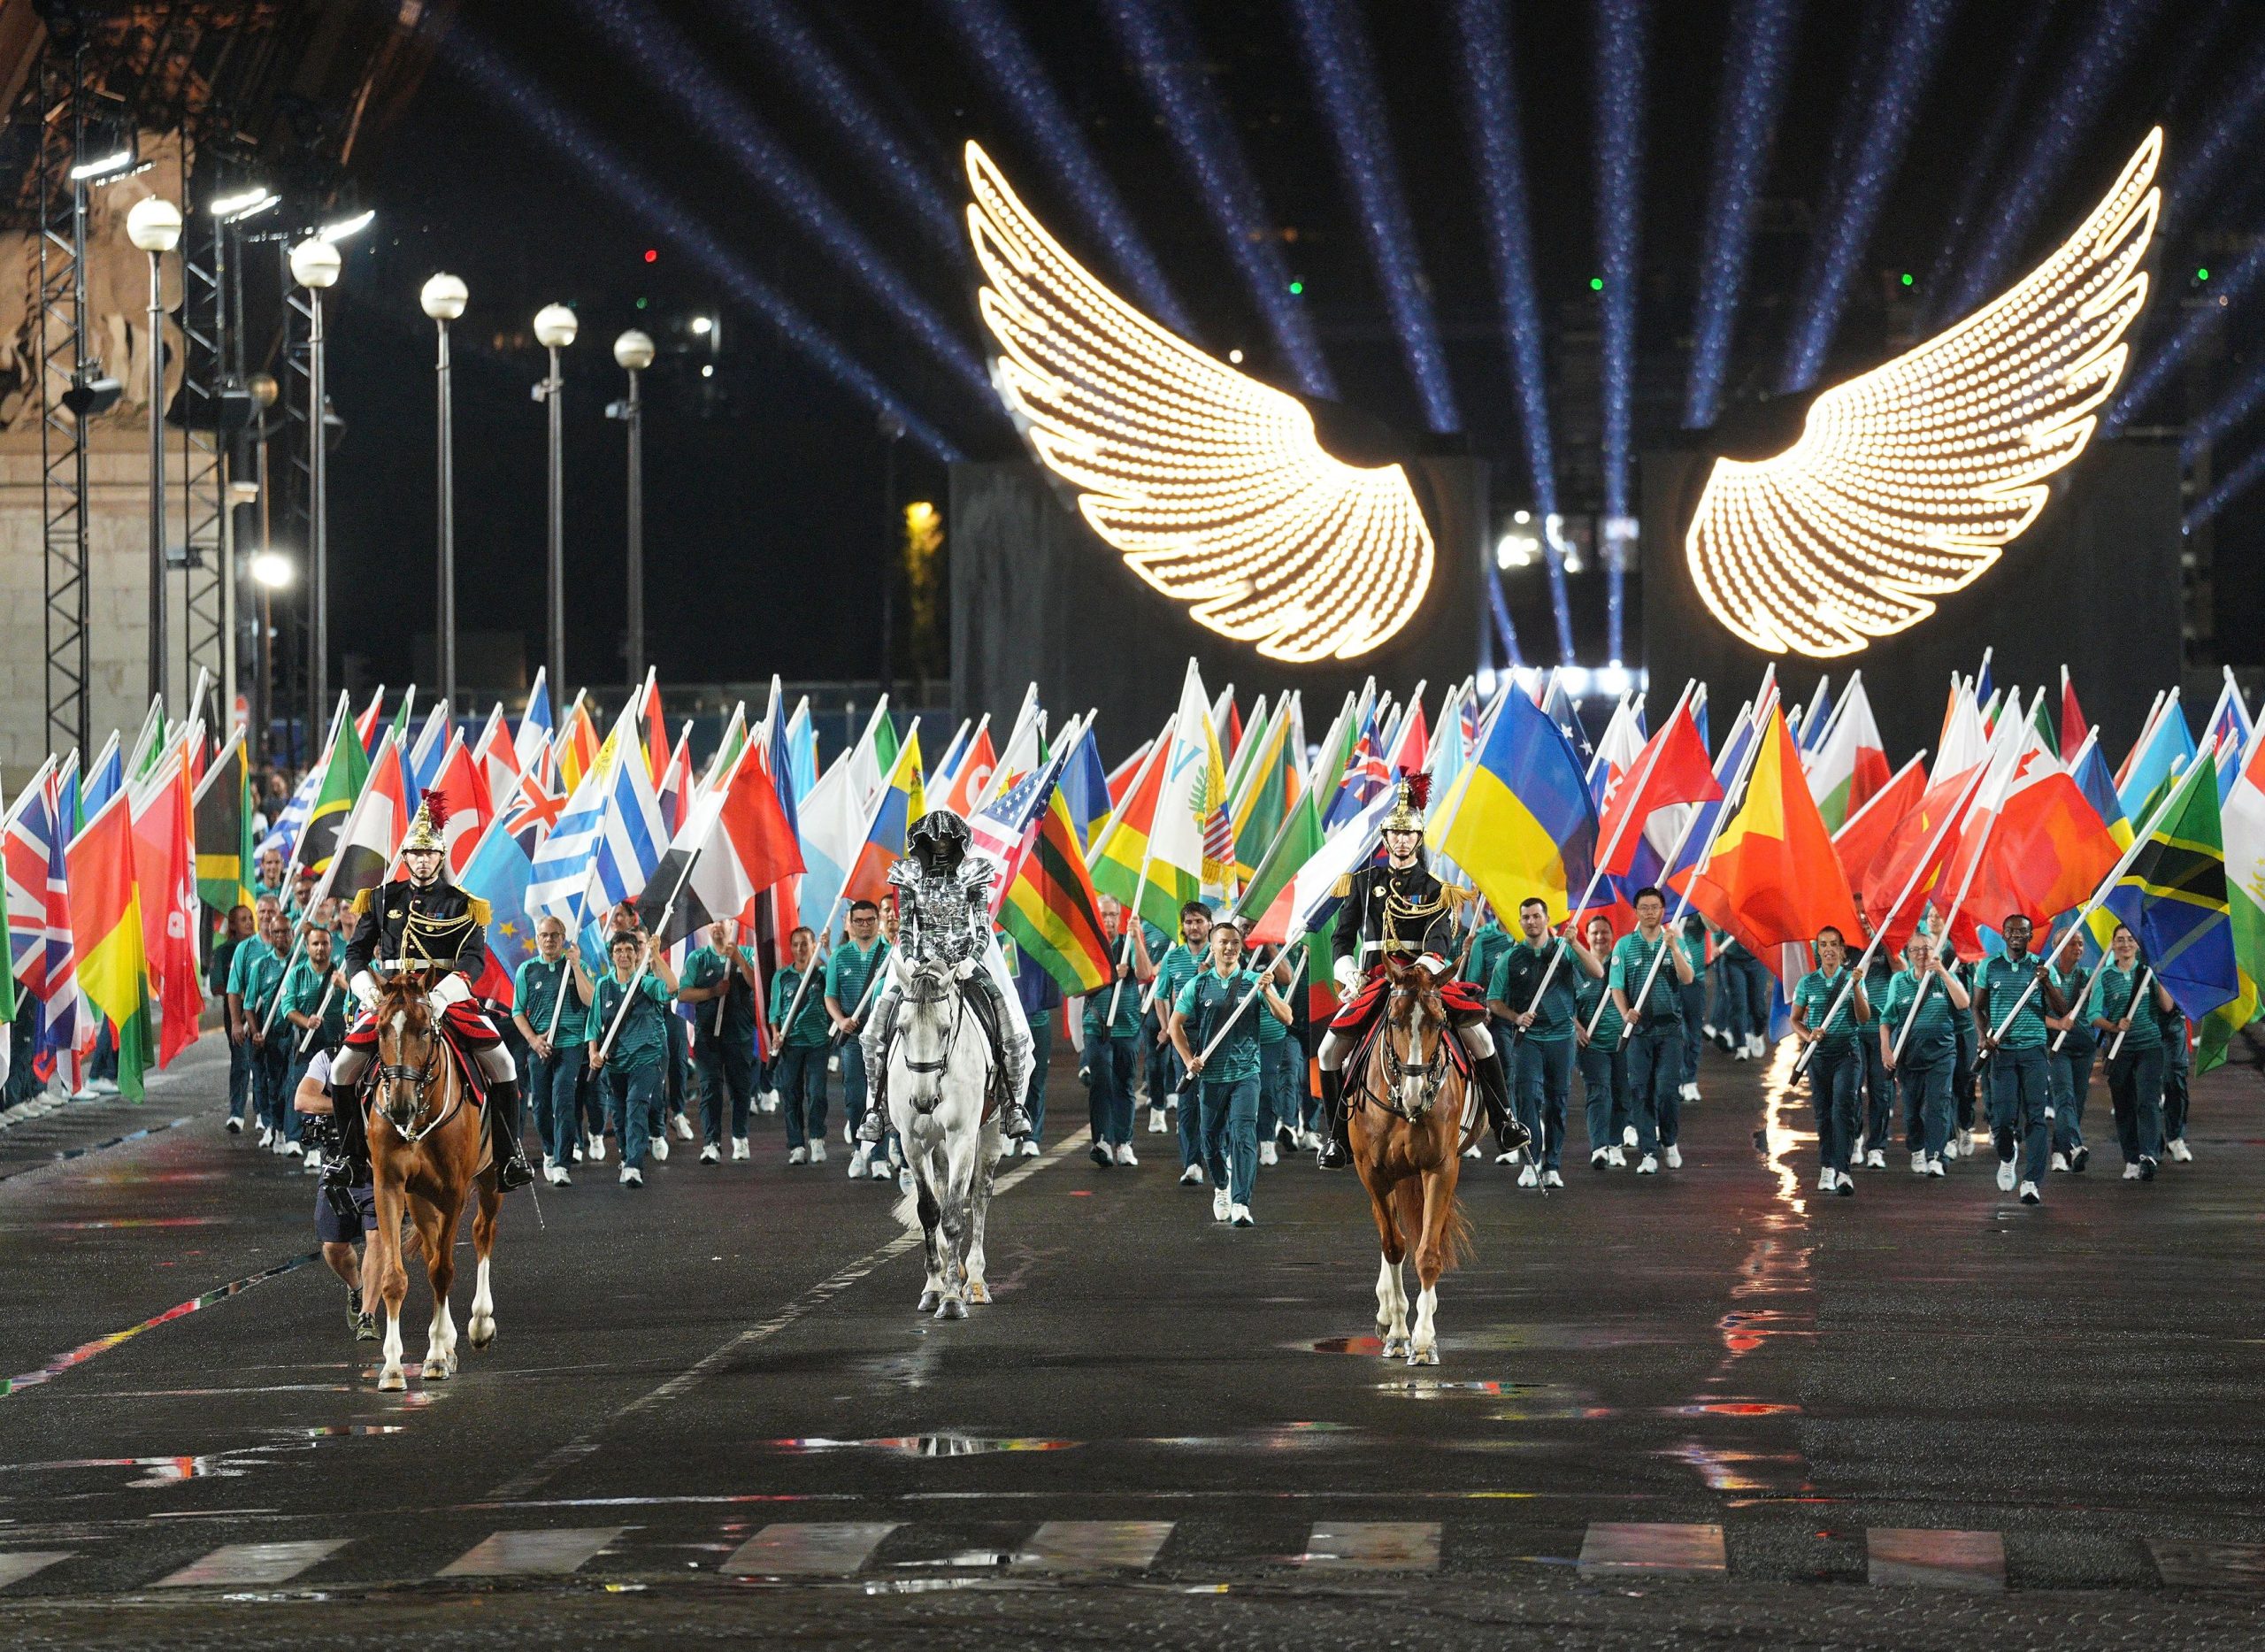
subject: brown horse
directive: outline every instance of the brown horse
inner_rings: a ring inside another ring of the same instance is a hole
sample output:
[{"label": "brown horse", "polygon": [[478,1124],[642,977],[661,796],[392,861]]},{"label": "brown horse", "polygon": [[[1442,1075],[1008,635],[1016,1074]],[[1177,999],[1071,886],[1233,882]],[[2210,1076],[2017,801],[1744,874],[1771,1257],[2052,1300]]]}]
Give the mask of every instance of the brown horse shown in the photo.
[{"label": "brown horse", "polygon": [[494,1166],[482,1164],[483,1130],[480,1111],[437,1027],[422,977],[405,972],[382,987],[374,1011],[378,1038],[367,1134],[372,1167],[377,1224],[367,1248],[366,1277],[374,1279],[387,1308],[380,1390],[405,1389],[400,1314],[409,1285],[401,1251],[404,1213],[415,1224],[434,1300],[422,1377],[428,1381],[448,1379],[457,1369],[456,1329],[448,1302],[454,1275],[454,1240],[469,1191],[477,1184],[480,1200],[472,1226],[479,1272],[466,1335],[473,1350],[486,1350],[496,1335],[489,1271],[502,1199]]},{"label": "brown horse", "polygon": [[[1438,1280],[1461,1256],[1470,1229],[1456,1202],[1466,1076],[1449,1054],[1454,1037],[1440,993],[1421,967],[1389,959],[1385,1015],[1346,1087],[1354,1165],[1370,1196],[1383,1254],[1378,1282],[1378,1331],[1386,1359],[1404,1356],[1408,1365],[1439,1364],[1434,1321]],[[1412,1248],[1420,1289],[1412,1333],[1401,1266]]]}]

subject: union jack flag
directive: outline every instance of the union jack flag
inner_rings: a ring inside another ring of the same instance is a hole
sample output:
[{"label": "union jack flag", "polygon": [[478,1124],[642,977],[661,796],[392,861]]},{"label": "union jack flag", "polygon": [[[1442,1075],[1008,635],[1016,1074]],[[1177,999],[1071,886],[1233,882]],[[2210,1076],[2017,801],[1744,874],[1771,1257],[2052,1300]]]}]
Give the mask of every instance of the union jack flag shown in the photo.
[{"label": "union jack flag", "polygon": [[1337,796],[1333,801],[1324,822],[1324,830],[1332,831],[1352,819],[1390,785],[1390,770],[1372,718],[1364,727],[1349,761]]}]

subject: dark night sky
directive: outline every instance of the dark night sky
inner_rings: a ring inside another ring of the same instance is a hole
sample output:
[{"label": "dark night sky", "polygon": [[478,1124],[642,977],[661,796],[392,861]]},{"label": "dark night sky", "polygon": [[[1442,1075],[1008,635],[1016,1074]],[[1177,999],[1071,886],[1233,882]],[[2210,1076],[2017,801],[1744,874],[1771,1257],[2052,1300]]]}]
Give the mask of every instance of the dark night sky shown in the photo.
[{"label": "dark night sky", "polygon": [[[600,411],[622,385],[609,347],[623,326],[642,325],[668,352],[648,382],[649,611],[656,664],[672,681],[871,675],[876,659],[869,583],[879,556],[881,449],[873,411],[809,367],[699,269],[666,224],[629,211],[464,72],[448,43],[406,114],[357,158],[356,185],[380,223],[351,253],[334,332],[334,397],[351,426],[334,473],[343,585],[398,582],[399,597],[353,629],[376,674],[398,682],[432,609],[431,334],[414,301],[423,278],[443,267],[468,280],[472,307],[457,328],[460,547],[465,626],[526,629],[540,651],[544,414],[527,392],[542,366],[527,324],[542,302],[574,303],[583,324],[568,367],[570,668],[577,679],[612,680],[619,665],[621,433]],[[458,25],[527,73],[973,457],[1015,451],[1005,419],[971,399],[888,314],[853,288],[656,88],[602,43],[576,1],[470,0]],[[1286,245],[1347,401],[1408,432],[1423,423],[1286,19],[1287,0],[1182,0]],[[1527,488],[1442,3],[1396,0],[1363,6],[1405,188],[1466,428],[1454,440],[1495,462],[1497,507],[1525,503]],[[2009,96],[2015,148],[2072,78],[2070,58],[2096,0],[1963,0],[1955,13],[1840,329],[1829,378],[1871,365],[1890,350],[1896,273],[1931,273],[1979,131]],[[1585,1],[1511,8],[1561,480],[1569,511],[1596,510],[1597,467],[1578,382],[1593,369],[1593,8]],[[1006,0],[1212,349],[1246,348],[1254,372],[1272,374],[1266,335],[1092,0]],[[1653,7],[1636,411],[1639,447],[1678,423],[1731,5],[1684,0]],[[979,136],[1064,241],[1111,276],[1109,254],[1085,242],[1045,161],[987,90],[941,17],[947,0],[792,0],[957,207],[959,141]],[[1907,0],[1808,0],[1749,273],[1732,388],[1756,390],[1774,370],[1850,87],[1877,75],[1881,19]],[[2265,13],[2241,0],[2125,5],[2154,15],[2092,114],[2013,267],[2024,270],[2097,194],[2151,121],[2169,116],[2174,176],[2181,134],[2215,116],[2265,41]],[[727,22],[736,0],[653,0],[972,347],[969,268],[940,258],[794,90],[788,69],[754,52]],[[2245,164],[2168,252],[2150,325],[2159,332],[2196,296],[2191,269],[2254,227],[2261,169]],[[2038,63],[2009,94],[2005,50],[2041,3],[2054,11]],[[718,379],[703,386],[685,321],[703,311],[724,319]],[[1530,651],[1548,635],[1538,569],[1511,594]],[[942,497],[944,472],[905,443],[902,497]],[[1573,581],[1585,656],[1599,652],[1601,576]],[[2009,179],[2000,153],[1979,198],[1999,202]],[[2208,370],[2212,384],[2244,372],[2239,348]],[[2253,531],[2238,509],[2221,524],[2222,544]]]}]

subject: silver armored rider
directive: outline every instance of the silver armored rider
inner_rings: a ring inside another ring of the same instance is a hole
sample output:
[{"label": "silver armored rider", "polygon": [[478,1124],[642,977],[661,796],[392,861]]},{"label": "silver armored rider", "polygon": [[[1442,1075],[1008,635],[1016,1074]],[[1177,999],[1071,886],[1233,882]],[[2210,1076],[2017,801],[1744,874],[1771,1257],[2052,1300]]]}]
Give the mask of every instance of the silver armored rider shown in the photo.
[{"label": "silver armored rider", "polygon": [[899,968],[941,961],[964,987],[991,1038],[1001,1134],[1010,1141],[1029,1134],[1024,1102],[1034,1061],[1033,1045],[1018,996],[1014,991],[990,914],[990,892],[998,868],[987,859],[969,857],[970,827],[956,811],[940,809],[925,814],[908,832],[905,857],[890,870],[889,880],[897,888],[898,943],[887,983],[859,1037],[875,1097],[859,1129],[862,1141],[880,1143],[888,1126],[885,1092],[888,1045],[903,989]]}]

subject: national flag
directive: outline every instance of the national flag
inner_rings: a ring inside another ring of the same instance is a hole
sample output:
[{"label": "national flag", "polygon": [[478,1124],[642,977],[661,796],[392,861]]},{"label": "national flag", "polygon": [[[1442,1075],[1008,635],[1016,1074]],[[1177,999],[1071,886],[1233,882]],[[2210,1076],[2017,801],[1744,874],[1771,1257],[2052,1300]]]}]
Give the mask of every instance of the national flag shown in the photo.
[{"label": "national flag", "polygon": [[346,727],[335,726],[322,765],[323,778],[316,792],[306,825],[289,864],[292,869],[303,867],[319,875],[329,867],[347,816],[366,780],[370,763],[358,739]]},{"label": "national flag", "polygon": [[566,799],[548,790],[538,773],[522,773],[510,799],[479,841],[456,881],[467,893],[487,902],[491,911],[487,933],[488,966],[473,988],[475,995],[511,1006],[512,1003],[511,983],[519,964],[534,953],[532,920],[526,898],[535,850],[564,809]]},{"label": "national flag", "polygon": [[1255,701],[1249,717],[1244,720],[1237,740],[1231,747],[1223,741],[1222,749],[1226,761],[1227,786],[1231,814],[1240,795],[1259,749],[1266,736],[1270,723],[1286,704],[1286,696],[1271,707],[1267,695],[1262,693]]},{"label": "national flag", "polygon": [[2132,767],[2146,747],[2169,695],[2176,695],[2177,689],[2167,691],[2158,690],[2144,719],[2138,734],[2115,771],[2115,782],[2120,791]]},{"label": "national flag", "polygon": [[801,801],[797,822],[799,844],[805,869],[797,896],[800,910],[829,928],[864,846],[879,793],[894,765],[884,765],[879,756],[880,730],[889,725],[885,708],[876,706],[856,743],[835,760]]},{"label": "national flag", "polygon": [[2191,762],[2169,788],[2169,799],[2104,903],[2137,937],[2150,965],[2188,1018],[2200,1021],[2241,993],[2215,765]]},{"label": "national flag", "polygon": [[259,857],[273,849],[288,864],[292,860],[323,778],[322,767],[319,765],[307,770],[293,790],[283,810],[265,836],[257,843],[254,857],[255,868]]},{"label": "national flag", "polygon": [[2189,766],[2198,749],[2175,690],[2168,696],[2152,727],[2136,748],[2128,772],[2119,780],[2118,794],[2123,812],[2130,819],[2146,820],[2164,788],[2170,784],[2174,771]]},{"label": "national flag", "polygon": [[[559,784],[571,796],[596,760],[602,742],[582,694],[579,692],[564,720],[561,725],[552,746],[554,765]],[[628,743],[641,751],[641,737],[633,731]],[[626,712],[634,714],[634,704],[625,708]]]},{"label": "national flag", "polygon": [[[929,777],[930,787],[933,788],[945,785],[956,774],[958,765],[966,749],[971,726],[976,726],[970,718],[963,718],[949,741],[937,759]],[[983,714],[979,726],[987,726],[989,713]]]},{"label": "national flag", "polygon": [[1362,813],[1376,797],[1389,788],[1394,775],[1383,748],[1381,735],[1371,722],[1360,729],[1324,820],[1325,828],[1333,831]]},{"label": "national flag", "polygon": [[51,781],[51,800],[61,834],[66,839],[83,828],[86,817],[82,803],[80,753],[74,747],[57,769]]},{"label": "national flag", "polygon": [[1996,693],[1993,684],[1992,668],[1993,647],[1985,647],[1980,664],[1972,686],[1973,693],[1977,701],[1986,703],[1995,698]]},{"label": "national flag", "polygon": [[[1647,828],[1647,839],[1655,839],[1662,826],[1672,824],[1676,831],[1666,844],[1655,844],[1662,864],[1657,886],[1681,895],[1709,850],[1717,823],[1734,789],[1740,789],[1759,732],[1751,706],[1742,705],[1713,765],[1713,775],[1722,795],[1690,810],[1686,825],[1684,810],[1662,811]],[[1775,703],[1774,689],[1765,683],[1764,701]],[[1679,836],[1681,848],[1673,847]]]},{"label": "national flag", "polygon": [[1595,755],[1578,713],[1578,708],[1563,685],[1560,672],[1553,668],[1546,680],[1538,705],[1565,734],[1581,765],[1585,777],[1589,772]]},{"label": "national flag", "polygon": [[158,1064],[161,1068],[197,1039],[203,1000],[198,979],[200,908],[196,880],[194,810],[185,742],[175,739],[150,775],[129,788],[129,811],[134,836],[137,903],[143,920],[145,959],[151,995],[157,1010]]},{"label": "national flag", "polygon": [[1818,748],[1807,772],[1811,790],[1828,830],[1836,832],[1890,780],[1891,769],[1877,723],[1859,672],[1845,690],[1834,724]]},{"label": "national flag", "polygon": [[[807,695],[801,697],[787,725],[787,750],[790,765],[785,772],[790,779],[794,798],[790,800],[782,786],[779,798],[791,820],[795,818],[796,801],[809,795],[818,779],[817,744]],[[774,780],[779,777],[782,771],[773,768]]]},{"label": "national flag", "polygon": [[501,702],[496,702],[480,732],[469,745],[472,759],[480,770],[489,797],[499,802],[510,796],[521,769]]},{"label": "national flag", "polygon": [[1632,711],[1630,700],[1624,698],[1617,703],[1603,734],[1590,758],[1584,776],[1600,811],[1638,759],[1646,742]]},{"label": "national flag", "polygon": [[660,780],[657,797],[662,820],[672,837],[686,824],[695,799],[697,784],[692,772],[690,753],[691,722],[686,721],[670,754],[667,767]]},{"label": "national flag", "polygon": [[[37,805],[46,838],[47,871],[44,881],[42,942],[44,962],[32,991],[38,1007],[35,1026],[35,1049],[50,1057],[77,1048],[81,1041],[92,1044],[90,1019],[81,1012],[66,857],[69,834],[65,829],[75,779],[69,761],[52,774]],[[13,876],[16,833],[22,817],[10,824],[9,856]]]},{"label": "national flag", "polygon": [[45,950],[42,934],[50,854],[56,826],[50,796],[56,759],[49,755],[7,810],[0,833],[0,871],[5,872],[10,976],[36,996],[45,976]]},{"label": "national flag", "polygon": [[1796,745],[1804,756],[1811,755],[1820,749],[1827,730],[1827,725],[1834,709],[1829,690],[1829,676],[1821,676],[1811,701],[1804,712],[1800,715],[1794,734]]},{"label": "national flag", "polygon": [[124,767],[124,773],[130,781],[148,778],[170,749],[167,723],[162,697],[152,700]]},{"label": "national flag", "polygon": [[2235,1032],[2257,1018],[2261,1010],[2261,981],[2265,981],[2265,741],[2248,753],[2222,807],[2222,826],[2228,903],[2238,984],[2234,996],[2200,1018],[2193,1064],[2196,1074],[2208,1072],[2224,1060]]},{"label": "national flag", "polygon": [[424,794],[428,805],[439,800],[434,814],[441,817],[441,830],[445,844],[445,864],[451,878],[461,874],[496,813],[483,765],[476,762],[459,733],[452,731],[446,752]]},{"label": "national flag", "polygon": [[998,757],[989,736],[987,715],[967,741],[957,765],[946,783],[941,806],[965,818],[973,818],[980,801],[989,793]]},{"label": "national flag", "polygon": [[1310,791],[1299,795],[1238,898],[1237,911],[1255,918],[1254,941],[1286,945],[1299,938],[1290,933],[1292,891],[1300,872],[1321,852],[1326,838]]},{"label": "national flag", "polygon": [[1570,902],[1592,875],[1597,840],[1597,819],[1578,756],[1564,732],[1544,712],[1515,694],[1507,698],[1479,752],[1428,825],[1425,840],[1463,868],[1499,911],[1515,912],[1524,898],[1539,897],[1547,903],[1553,925],[1570,915]]},{"label": "national flag", "polygon": [[1199,672],[1191,660],[1169,735],[1161,739],[1150,777],[1108,828],[1093,866],[1094,886],[1168,933],[1176,933],[1181,906],[1202,896],[1206,881],[1204,834],[1209,810],[1223,800],[1224,772]]},{"label": "national flag", "polygon": [[1071,820],[1082,852],[1095,828],[1108,818],[1112,806],[1109,776],[1102,758],[1096,733],[1092,722],[1082,724],[1060,780]]},{"label": "national flag", "polygon": [[1292,707],[1286,695],[1263,729],[1255,730],[1246,742],[1251,748],[1241,789],[1232,810],[1232,839],[1238,879],[1247,881],[1278,835],[1292,804],[1301,794],[1300,754],[1290,745],[1293,726]]},{"label": "national flag", "polygon": [[1021,708],[987,785],[974,795],[979,808],[1008,785],[1040,767],[1044,761],[1045,714],[1037,699],[1035,684],[1027,690]]},{"label": "national flag", "polygon": [[1394,728],[1386,758],[1389,772],[1394,775],[1428,771],[1431,745],[1429,730],[1420,698],[1422,684]]},{"label": "national flag", "polygon": [[125,764],[119,749],[118,733],[113,729],[94,761],[88,765],[75,801],[74,834],[122,789],[126,777]]},{"label": "national flag", "polygon": [[196,878],[203,902],[224,916],[234,906],[252,904],[255,897],[251,884],[256,861],[252,846],[250,770],[243,730],[239,726],[195,788]]},{"label": "national flag", "polygon": [[1773,707],[1766,718],[1742,802],[1716,838],[1705,864],[1690,879],[1690,903],[1713,924],[1735,937],[1757,957],[1769,958],[1771,948],[1809,941],[1828,925],[1852,940],[1862,934],[1848,884],[1801,772],[1799,754],[1780,708]]},{"label": "national flag", "polygon": [[[2018,911],[2042,934],[2054,917],[2082,905],[2116,864],[2122,851],[2109,828],[2043,740],[2033,734],[1987,830],[1964,911],[1975,920],[2000,930],[2005,918]],[[1962,956],[1975,956],[1961,942]]]},{"label": "national flag", "polygon": [[[756,896],[802,870],[800,849],[781,806],[763,747],[749,742],[734,767],[702,797],[672,841],[646,885],[638,907],[645,923],[669,943],[687,939],[706,925],[721,920],[750,921]],[[661,917],[672,895],[676,903],[664,926]]]},{"label": "national flag", "polygon": [[[1027,852],[1069,758],[1071,746],[1066,742],[1045,765],[1010,785],[970,820],[971,851],[993,862],[999,870],[992,891],[992,906],[994,915],[1024,854]],[[1072,737],[1079,732],[1074,726],[1064,733]]]},{"label": "national flag", "polygon": [[352,718],[355,736],[363,748],[365,760],[373,753],[381,728],[380,721],[385,685],[381,683],[374,689],[365,710]]},{"label": "national flag", "polygon": [[1112,978],[1111,944],[1098,908],[1098,895],[1086,865],[1065,794],[1059,784],[1042,786],[1048,795],[1019,863],[999,897],[997,924],[1028,961],[1039,964],[1069,997],[1092,993],[1106,986]]},{"label": "national flag", "polygon": [[1241,722],[1236,709],[1234,684],[1228,683],[1212,703],[1209,717],[1215,741],[1230,751],[1240,736]]},{"label": "national flag", "polygon": [[[530,916],[550,915],[562,918],[572,936],[602,909],[592,905],[594,896],[603,904],[611,903],[597,887],[596,865],[606,840],[610,811],[617,808],[612,795],[617,774],[641,774],[644,766],[633,706],[625,709],[626,732],[619,724],[599,748],[556,822],[534,853],[525,907]],[[651,837],[660,839],[656,811],[650,822]],[[656,863],[661,849],[656,842],[653,854]]]},{"label": "national flag", "polygon": [[903,857],[909,828],[926,812],[917,726],[910,733],[900,749],[887,782],[872,808],[864,841],[843,891],[848,899],[881,900],[888,892],[887,872]]},{"label": "national flag", "polygon": [[2059,741],[2059,752],[2064,763],[2071,761],[2077,750],[2085,739],[2089,727],[2080,704],[2068,668],[2064,665],[2061,669],[2061,696]]},{"label": "national flag", "polygon": [[1917,808],[1927,789],[1928,776],[1921,757],[1916,756],[1832,832],[1834,848],[1853,890],[1862,890],[1872,863],[1901,822]]},{"label": "national flag", "polygon": [[1121,805],[1144,772],[1157,741],[1152,737],[1137,747],[1114,769],[1108,772],[1105,778],[1106,789],[1112,811]]},{"label": "national flag", "polygon": [[367,781],[349,816],[327,874],[317,884],[311,904],[333,897],[345,908],[363,891],[375,887],[389,875],[413,811],[407,801],[405,773],[400,747],[390,728],[382,736]]},{"label": "national flag", "polygon": [[1634,757],[1627,776],[1615,788],[1603,810],[1598,826],[1598,838],[1605,857],[1601,868],[1609,876],[1626,876],[1635,865],[1643,840],[1643,828],[1656,811],[1677,805],[1691,805],[1719,799],[1724,794],[1716,780],[1707,749],[1686,707],[1679,707]]},{"label": "national flag", "polygon": [[512,739],[517,768],[524,771],[541,761],[550,746],[554,733],[554,720],[546,667],[539,667]]},{"label": "national flag", "polygon": [[118,790],[104,803],[65,850],[73,940],[80,994],[111,1030],[118,1057],[118,1080],[122,1094],[135,1101],[144,1096],[143,1074],[154,1059],[154,1016],[143,925],[136,883],[134,842],[128,798]]},{"label": "national flag", "polygon": [[2129,848],[2134,831],[2122,807],[2114,780],[2095,736],[2087,734],[2080,741],[2069,767],[2073,779],[2115,840],[2120,849]]},{"label": "national flag", "polygon": [[650,668],[638,694],[642,722],[642,745],[647,757],[649,778],[656,791],[662,783],[672,754],[656,668]]}]

